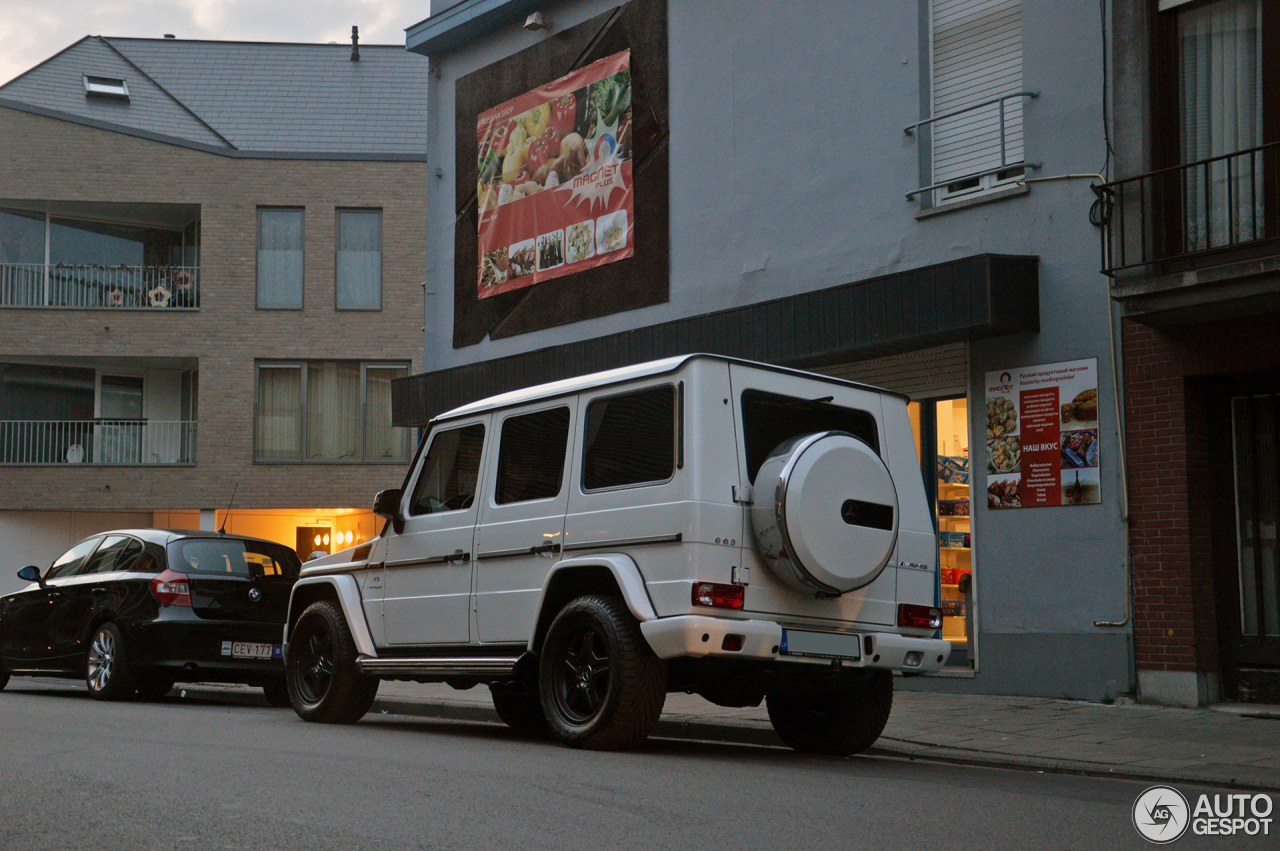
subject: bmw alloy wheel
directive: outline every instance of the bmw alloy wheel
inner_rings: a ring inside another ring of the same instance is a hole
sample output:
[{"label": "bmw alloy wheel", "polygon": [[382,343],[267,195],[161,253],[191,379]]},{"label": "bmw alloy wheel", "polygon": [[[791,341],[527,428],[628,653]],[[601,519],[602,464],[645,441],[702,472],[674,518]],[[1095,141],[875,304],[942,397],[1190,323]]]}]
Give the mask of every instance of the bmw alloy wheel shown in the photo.
[{"label": "bmw alloy wheel", "polygon": [[117,646],[114,634],[108,629],[100,628],[92,639],[88,655],[88,680],[90,687],[97,691],[103,691],[110,682],[117,658]]}]

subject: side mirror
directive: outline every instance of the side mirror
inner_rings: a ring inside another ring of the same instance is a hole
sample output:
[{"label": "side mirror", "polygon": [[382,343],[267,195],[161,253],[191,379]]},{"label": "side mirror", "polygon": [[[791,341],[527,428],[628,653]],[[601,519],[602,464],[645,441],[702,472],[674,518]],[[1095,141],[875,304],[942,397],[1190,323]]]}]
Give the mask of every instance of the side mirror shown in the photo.
[{"label": "side mirror", "polygon": [[399,508],[404,494],[400,488],[380,491],[375,498],[373,508],[375,514],[389,519],[397,533],[403,532],[404,520]]},{"label": "side mirror", "polygon": [[17,577],[25,581],[38,583],[40,587],[47,587],[42,577],[40,569],[36,566],[30,565],[18,570]]}]

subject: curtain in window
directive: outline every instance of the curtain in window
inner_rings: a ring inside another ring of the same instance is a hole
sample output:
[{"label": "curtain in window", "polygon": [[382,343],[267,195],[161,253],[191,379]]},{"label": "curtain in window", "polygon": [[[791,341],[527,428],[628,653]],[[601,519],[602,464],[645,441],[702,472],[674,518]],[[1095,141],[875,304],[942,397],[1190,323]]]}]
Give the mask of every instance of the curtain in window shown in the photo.
[{"label": "curtain in window", "polygon": [[381,307],[381,214],[377,212],[346,212],[338,212],[337,293],[337,307],[342,308],[355,308],[376,309]]},{"label": "curtain in window", "polygon": [[258,299],[258,306],[268,308],[301,308],[303,304],[303,213],[299,211],[277,210],[259,210]]},{"label": "curtain in window", "polygon": [[366,370],[365,460],[407,460],[409,455],[410,429],[392,427],[391,384],[392,379],[407,377],[406,368],[379,368],[371,367]]},{"label": "curtain in window", "polygon": [[356,460],[359,452],[360,402],[360,365],[356,363],[330,362],[309,363],[307,386],[307,458],[314,460]]},{"label": "curtain in window", "polygon": [[[1219,0],[1179,14],[1178,30],[1181,95],[1181,146],[1183,162],[1189,164],[1262,145],[1261,26],[1262,0]],[[1188,169],[1185,174],[1185,249],[1190,252],[1261,238],[1263,226],[1263,177],[1261,156],[1243,155]]]},{"label": "curtain in window", "polygon": [[258,458],[268,460],[301,460],[301,416],[302,412],[301,371],[300,367],[261,367],[258,374],[258,407],[257,434]]}]

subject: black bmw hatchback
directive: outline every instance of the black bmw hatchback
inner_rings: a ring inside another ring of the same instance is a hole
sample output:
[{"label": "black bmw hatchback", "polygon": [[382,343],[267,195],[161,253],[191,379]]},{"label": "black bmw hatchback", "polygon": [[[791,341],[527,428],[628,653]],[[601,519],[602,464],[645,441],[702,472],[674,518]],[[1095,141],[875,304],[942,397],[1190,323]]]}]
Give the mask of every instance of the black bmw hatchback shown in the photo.
[{"label": "black bmw hatchback", "polygon": [[261,686],[271,705],[289,706],[280,645],[291,590],[301,566],[294,550],[266,540],[210,532],[128,529],[94,535],[70,548],[43,573],[35,566],[24,567],[17,576],[33,584],[20,591],[0,597],[0,690],[13,675],[85,677],[90,694],[97,699],[155,698],[166,694],[176,682],[230,682]]}]

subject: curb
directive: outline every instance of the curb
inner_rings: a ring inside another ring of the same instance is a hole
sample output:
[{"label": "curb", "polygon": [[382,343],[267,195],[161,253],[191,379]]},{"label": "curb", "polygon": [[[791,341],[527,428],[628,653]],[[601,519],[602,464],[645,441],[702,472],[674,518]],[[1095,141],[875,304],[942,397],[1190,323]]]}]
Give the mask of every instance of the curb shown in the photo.
[{"label": "curb", "polygon": [[[1176,783],[1188,785],[1234,788],[1268,792],[1280,791],[1280,786],[1228,778],[1200,777],[1182,774],[1137,772],[1095,763],[1037,759],[1033,757],[943,747],[907,740],[881,737],[866,755],[911,761],[934,762],[975,767],[1042,772],[1133,781]],[[786,748],[772,728],[698,721],[686,716],[661,720],[650,735],[655,738]],[[502,724],[495,710],[484,706],[377,698],[370,711],[397,715],[474,722]]]}]

